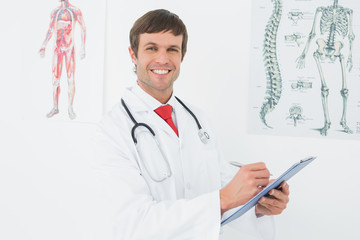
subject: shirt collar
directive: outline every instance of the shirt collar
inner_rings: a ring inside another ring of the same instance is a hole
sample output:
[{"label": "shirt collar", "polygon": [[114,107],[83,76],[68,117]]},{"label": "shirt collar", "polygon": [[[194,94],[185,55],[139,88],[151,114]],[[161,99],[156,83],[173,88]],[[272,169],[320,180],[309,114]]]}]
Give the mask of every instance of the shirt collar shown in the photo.
[{"label": "shirt collar", "polygon": [[175,102],[175,98],[174,91],[172,94],[170,98],[166,104],[163,104],[153,97],[143,90],[136,82],[132,88],[131,90],[147,107],[153,111],[159,107],[164,105],[168,105],[168,104],[172,106],[174,112]]}]

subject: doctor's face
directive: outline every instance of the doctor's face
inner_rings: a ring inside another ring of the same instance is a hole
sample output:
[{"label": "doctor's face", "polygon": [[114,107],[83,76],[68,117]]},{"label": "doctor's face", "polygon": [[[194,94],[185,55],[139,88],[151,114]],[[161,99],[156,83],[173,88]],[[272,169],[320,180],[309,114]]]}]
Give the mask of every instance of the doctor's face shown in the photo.
[{"label": "doctor's face", "polygon": [[182,57],[181,48],[183,35],[175,36],[170,32],[162,32],[158,33],[148,33],[140,34],[138,52],[136,57],[130,46],[129,50],[132,60],[136,66],[138,81],[138,83],[143,90],[161,102],[166,101],[170,98],[172,91],[174,81],[178,78],[180,71],[180,65],[182,61]]}]

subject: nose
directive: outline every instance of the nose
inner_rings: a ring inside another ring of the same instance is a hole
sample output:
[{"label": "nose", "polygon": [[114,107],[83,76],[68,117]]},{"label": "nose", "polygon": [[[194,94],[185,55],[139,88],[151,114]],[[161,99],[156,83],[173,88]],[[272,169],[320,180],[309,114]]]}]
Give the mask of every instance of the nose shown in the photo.
[{"label": "nose", "polygon": [[163,50],[159,50],[156,58],[156,62],[160,64],[165,64],[169,63],[169,59],[168,54],[166,50],[167,49],[161,49]]}]

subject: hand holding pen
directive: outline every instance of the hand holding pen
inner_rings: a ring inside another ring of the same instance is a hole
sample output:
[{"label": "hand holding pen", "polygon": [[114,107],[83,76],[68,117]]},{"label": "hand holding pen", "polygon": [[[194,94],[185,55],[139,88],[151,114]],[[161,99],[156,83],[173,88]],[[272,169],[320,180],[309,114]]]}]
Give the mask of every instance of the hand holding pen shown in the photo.
[{"label": "hand holding pen", "polygon": [[[237,167],[241,168],[241,167],[245,166],[245,164],[234,161],[230,161],[229,163],[234,166]],[[274,175],[270,173],[270,176],[272,176]]]},{"label": "hand holding pen", "polygon": [[244,204],[261,191],[263,187],[268,186],[269,182],[270,173],[266,167],[265,163],[259,162],[260,163],[255,163],[243,165],[233,178],[225,187],[220,190],[220,196],[221,212],[223,213],[228,210],[232,208],[240,206]]},{"label": "hand holding pen", "polygon": [[[288,201],[289,203],[289,186],[284,180],[284,183],[283,181],[278,189],[272,189],[267,196],[261,198],[255,208],[255,212],[257,216],[268,215],[276,215],[281,213],[287,206]],[[233,162],[228,162],[232,165],[240,168],[245,168],[246,165],[238,162],[232,161]],[[266,186],[260,185],[258,185],[258,189],[261,189]],[[273,175],[269,173],[269,177]],[[274,180],[270,181],[271,182]]]}]

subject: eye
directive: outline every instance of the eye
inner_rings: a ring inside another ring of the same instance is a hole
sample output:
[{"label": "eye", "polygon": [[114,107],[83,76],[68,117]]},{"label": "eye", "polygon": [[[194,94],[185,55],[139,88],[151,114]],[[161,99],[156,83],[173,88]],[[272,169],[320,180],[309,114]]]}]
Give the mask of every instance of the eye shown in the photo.
[{"label": "eye", "polygon": [[150,47],[148,47],[145,49],[149,51],[153,51],[157,50],[156,47],[152,47],[154,46]]},{"label": "eye", "polygon": [[178,52],[180,51],[176,48],[169,48],[168,51],[173,52]]}]

